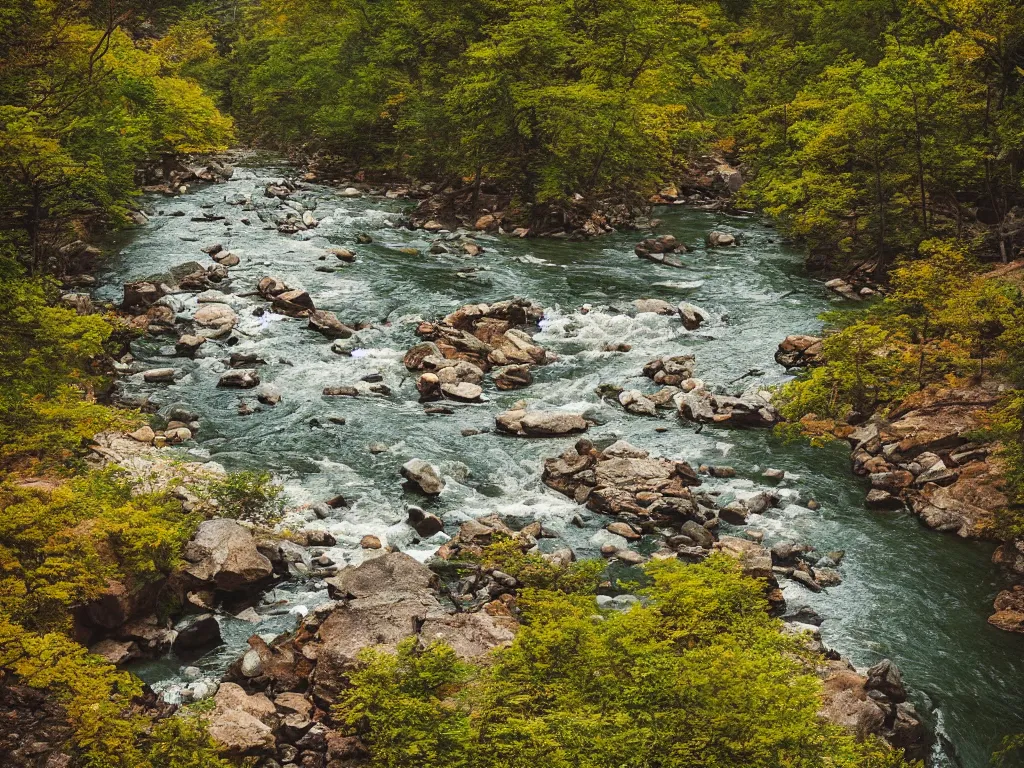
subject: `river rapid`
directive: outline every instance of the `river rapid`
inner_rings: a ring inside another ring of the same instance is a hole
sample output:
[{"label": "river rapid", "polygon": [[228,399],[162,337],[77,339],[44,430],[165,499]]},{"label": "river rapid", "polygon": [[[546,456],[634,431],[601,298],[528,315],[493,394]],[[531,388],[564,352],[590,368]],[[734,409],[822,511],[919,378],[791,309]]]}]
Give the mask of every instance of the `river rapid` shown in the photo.
[{"label": "river rapid", "polygon": [[[1017,704],[1024,681],[1022,638],[993,629],[985,620],[998,585],[989,545],[929,532],[908,514],[866,510],[864,484],[850,472],[846,446],[837,443],[823,449],[784,443],[767,431],[698,428],[665,411],[658,417],[633,416],[594,393],[602,382],[655,391],[640,369],[652,358],[692,352],[698,377],[725,392],[778,384],[788,377],[772,356],[786,334],[820,332],[819,313],[835,307],[830,292],[803,272],[801,253],[783,245],[774,230],[755,219],[674,209],[658,211],[662,228],[692,248],[681,269],[639,260],[631,251],[640,234],[623,233],[584,242],[473,235],[483,255],[428,254],[437,235],[395,228],[408,204],[379,198],[346,199],[333,189],[308,184],[291,196],[321,220],[317,229],[283,236],[272,225],[281,201],[262,196],[267,183],[292,171],[269,164],[238,169],[229,183],[201,186],[178,198],[148,197],[142,202],[152,221],[115,237],[96,296],[119,302],[123,282],[150,276],[187,261],[211,264],[200,247],[217,242],[240,256],[224,300],[239,314],[235,346],[211,340],[196,361],[175,357],[170,337],[142,338],[132,345],[139,369],[173,366],[181,372],[174,384],[145,384],[138,373],[122,380],[127,396],[148,395],[164,408],[181,404],[201,415],[196,439],[177,449],[190,460],[212,460],[229,469],[270,469],[283,480],[293,506],[344,495],[352,504],[322,521],[309,514],[308,526],[328,529],[338,541],[327,553],[339,566],[361,561],[360,538],[369,533],[424,560],[444,541],[444,534],[419,543],[405,521],[407,504],[416,503],[443,517],[449,535],[467,518],[495,512],[521,524],[539,519],[582,557],[598,557],[604,520],[541,484],[542,459],[560,453],[576,439],[524,439],[494,434],[494,416],[518,400],[585,412],[594,422],[589,439],[622,438],[657,455],[736,467],[736,478],[704,480],[707,487],[742,496],[765,486],[760,474],[768,467],[785,470],[782,506],[750,519],[769,544],[784,538],[812,544],[819,552],[843,549],[842,584],[816,595],[783,579],[788,607],[810,606],[824,616],[823,640],[862,668],[888,656],[900,666],[918,709],[939,733],[936,765],[983,768],[1005,734],[1024,731],[1024,710]],[[486,383],[484,404],[451,404],[454,415],[426,415],[402,359],[419,319],[438,319],[461,305],[517,297],[530,298],[547,308],[536,340],[559,359],[534,371],[535,382],[526,389],[503,393]],[[225,643],[197,662],[214,675],[239,655],[249,634],[286,631],[301,613],[328,598],[321,582],[297,577],[273,589],[257,607],[259,625],[221,617]],[[303,320],[252,311],[266,302],[248,294],[265,274],[307,290],[318,308],[332,310],[346,325],[373,324],[342,344],[350,354],[339,354]],[[257,408],[255,392],[216,388],[229,352],[259,353],[261,380],[281,389],[282,402],[244,417],[238,413],[240,399]],[[438,465],[448,484],[439,498],[427,502],[402,490],[399,467],[414,456]],[[678,318],[636,313],[630,303],[639,297],[692,302],[714,315],[698,332],[685,331]],[[323,397],[323,387],[355,384],[370,374],[380,374],[390,396]],[[135,670],[159,690],[179,680],[183,662],[170,658],[141,665]],[[726,249],[706,249],[703,236],[713,228],[743,235],[741,245]],[[340,244],[357,251],[356,263],[345,266],[323,249]],[[195,294],[172,296],[178,314],[188,317],[197,307]],[[632,346],[627,354],[602,351],[619,342]],[[355,245],[357,232],[371,235],[373,244]],[[191,221],[206,214],[227,218],[208,222]],[[801,504],[812,498],[821,504],[816,512]],[[583,529],[570,523],[579,514],[586,520]],[[371,454],[374,442],[388,448]]]}]

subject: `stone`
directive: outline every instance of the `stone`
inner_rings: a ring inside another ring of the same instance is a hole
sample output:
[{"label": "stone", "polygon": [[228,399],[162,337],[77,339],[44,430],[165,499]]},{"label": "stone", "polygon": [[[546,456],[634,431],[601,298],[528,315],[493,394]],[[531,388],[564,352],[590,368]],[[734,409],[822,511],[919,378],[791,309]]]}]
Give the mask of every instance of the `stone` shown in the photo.
[{"label": "stone", "polygon": [[449,399],[465,402],[479,402],[481,398],[483,391],[479,385],[467,382],[459,382],[457,383],[443,383],[440,388],[443,395]]},{"label": "stone", "polygon": [[[213,336],[226,335],[237,324],[238,316],[230,306],[220,303],[204,303],[196,311],[192,320],[199,326],[213,330]],[[198,335],[209,336],[212,334],[204,333]]]},{"label": "stone", "polygon": [[672,315],[677,313],[677,308],[669,302],[658,299],[638,299],[632,302],[638,313],[653,313],[661,315]]},{"label": "stone", "polygon": [[583,432],[588,429],[589,424],[581,415],[569,412],[552,410],[530,411],[523,409],[514,409],[495,416],[496,426],[499,431],[522,436],[539,437],[551,437]]},{"label": "stone", "polygon": [[637,533],[631,526],[623,522],[613,522],[606,526],[606,528],[609,532],[622,537],[628,540],[637,540],[641,538],[641,534]]},{"label": "stone", "polygon": [[510,390],[523,388],[533,383],[533,376],[529,366],[524,364],[506,366],[496,369],[493,374],[493,381],[496,387],[501,390]]},{"label": "stone", "polygon": [[355,262],[356,254],[352,250],[342,247],[334,247],[327,249],[327,253],[333,255],[340,260],[349,263]]},{"label": "stone", "polygon": [[221,375],[218,381],[218,387],[229,388],[249,389],[258,386],[260,383],[259,373],[254,369],[233,369],[227,371]]},{"label": "stone", "polygon": [[249,649],[243,656],[241,661],[240,670],[242,675],[248,678],[259,676],[263,670],[262,660],[260,654],[254,649]]},{"label": "stone", "polygon": [[726,247],[736,245],[736,237],[729,233],[715,230],[708,233],[706,240],[707,244],[712,247]]},{"label": "stone", "polygon": [[144,311],[165,295],[166,291],[164,286],[150,281],[139,281],[125,284],[122,304],[122,308],[127,311],[140,310]]},{"label": "stone", "polygon": [[148,383],[172,383],[177,373],[176,369],[172,368],[157,368],[143,372],[143,380]]},{"label": "stone", "polygon": [[272,304],[274,310],[282,314],[294,316],[304,316],[315,310],[314,304],[307,291],[297,289],[295,290],[290,290],[280,293],[273,297]]},{"label": "stone", "polygon": [[314,310],[309,314],[308,325],[309,329],[314,330],[331,339],[345,339],[349,338],[353,335],[354,331],[340,321],[334,313],[326,310]]},{"label": "stone", "polygon": [[422,538],[428,538],[443,530],[444,526],[443,522],[438,516],[427,513],[421,508],[416,506],[410,506],[407,510],[407,521]]},{"label": "stone", "polygon": [[381,549],[382,545],[380,540],[377,536],[371,535],[364,535],[360,541],[360,547],[364,549]]},{"label": "stone", "polygon": [[656,405],[653,401],[638,390],[625,390],[619,394],[618,399],[619,403],[629,412],[638,415],[647,415],[652,416],[656,415]]},{"label": "stone", "polygon": [[811,574],[799,569],[795,569],[792,574],[792,580],[796,581],[813,592],[822,592],[822,586],[816,582]]},{"label": "stone", "polygon": [[405,463],[401,469],[401,474],[416,488],[426,495],[439,495],[446,484],[436,469],[427,462],[421,459],[414,458]]},{"label": "stone", "polygon": [[274,749],[276,742],[272,729],[255,717],[243,711],[234,709],[215,711],[209,722],[209,734],[227,753],[240,756]]},{"label": "stone", "polygon": [[276,387],[269,384],[261,386],[257,394],[257,399],[260,403],[271,406],[274,406],[280,403],[282,396],[281,391]]},{"label": "stone", "polygon": [[143,425],[143,426],[128,434],[131,438],[139,442],[148,444],[152,443],[155,437],[155,432],[149,425]]},{"label": "stone", "polygon": [[688,302],[680,302],[677,307],[677,311],[682,321],[684,328],[691,331],[696,330],[705,322],[708,320],[709,316],[706,311]]},{"label": "stone", "polygon": [[178,355],[189,358],[194,358],[202,345],[206,343],[207,339],[203,336],[190,334],[183,334],[177,341],[175,345],[175,350]]},{"label": "stone", "polygon": [[131,641],[120,641],[107,638],[89,647],[89,652],[103,658],[110,663],[115,665],[119,665],[139,656],[139,651],[137,645]]},{"label": "stone", "polygon": [[274,574],[271,562],[258,551],[255,540],[247,529],[234,520],[220,518],[201,522],[192,540],[185,544],[183,555],[186,562],[183,571],[199,582],[211,584],[220,590],[228,592],[239,591],[260,583]]}]

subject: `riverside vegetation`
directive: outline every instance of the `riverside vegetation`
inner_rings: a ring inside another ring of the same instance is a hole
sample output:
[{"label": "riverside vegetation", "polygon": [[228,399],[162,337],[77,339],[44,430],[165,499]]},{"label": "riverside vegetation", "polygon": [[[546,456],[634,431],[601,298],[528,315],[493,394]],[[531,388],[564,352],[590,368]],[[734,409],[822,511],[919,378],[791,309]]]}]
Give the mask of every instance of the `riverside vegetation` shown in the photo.
[{"label": "riverside vegetation", "polygon": [[[708,154],[741,166],[746,181],[735,200],[772,216],[784,234],[806,244],[812,265],[889,287],[870,307],[832,314],[819,365],[783,388],[777,399],[788,432],[828,438],[928,387],[976,383],[998,393],[978,437],[998,442],[1008,500],[991,534],[1009,540],[1024,534],[1024,308],[1018,272],[992,267],[1018,257],[1024,235],[1024,9],[1008,0],[900,0],[893,2],[734,0],[686,3],[633,0],[491,2],[258,0],[236,4],[111,0],[21,0],[0,10],[0,471],[0,662],[5,690],[35,689],[52,698],[73,765],[218,768],[237,761],[218,750],[197,704],[171,716],[144,696],[141,681],[89,652],[75,639],[74,613],[105,594],[112,580],[135,592],[170,578],[209,507],[184,506],[172,488],[150,489],[114,469],[92,469],[82,459],[96,433],[137,428],[144,416],[104,405],[112,360],[136,333],[116,314],[82,313],[58,304],[60,284],[84,286],[99,254],[85,242],[102,231],[131,223],[137,191],[157,169],[171,180],[179,154],[219,152],[238,140],[284,150],[337,175],[429,180],[452,199],[463,192],[472,218],[487,196],[507,202],[508,218],[538,229],[654,199],[668,203],[694,184],[693,166]],[[762,586],[717,557],[699,565],[653,564],[645,606],[595,619],[591,575],[574,573],[568,593],[553,587],[540,562],[509,563],[507,551],[498,565],[528,587],[519,596],[522,625],[513,642],[480,665],[458,661],[449,647],[404,641],[393,655],[368,652],[333,714],[366,740],[373,765],[660,765],[898,766],[903,757],[878,742],[860,742],[816,718],[821,683],[802,671],[816,662],[767,616]],[[228,477],[211,488],[221,510],[265,526],[280,512],[280,498],[266,475]]]}]

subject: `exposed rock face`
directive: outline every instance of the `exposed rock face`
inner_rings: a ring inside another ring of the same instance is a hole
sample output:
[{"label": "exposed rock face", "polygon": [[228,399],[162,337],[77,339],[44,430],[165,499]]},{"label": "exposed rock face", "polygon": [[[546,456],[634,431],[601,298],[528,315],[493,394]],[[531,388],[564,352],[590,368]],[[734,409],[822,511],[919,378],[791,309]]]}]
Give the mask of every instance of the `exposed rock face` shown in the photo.
[{"label": "exposed rock face", "polygon": [[829,661],[818,673],[824,679],[823,692],[823,705],[819,713],[823,719],[845,728],[859,739],[875,736],[882,738],[894,747],[905,750],[908,759],[919,760],[927,756],[932,740],[913,706],[907,702],[898,668],[886,658],[869,669],[866,676],[860,674],[846,661]]},{"label": "exposed rock face", "polygon": [[497,430],[521,436],[540,437],[558,436],[586,431],[590,424],[581,415],[562,411],[528,411],[524,408],[510,410],[495,416]]},{"label": "exposed rock face", "polygon": [[436,639],[448,640],[462,658],[473,658],[496,646],[512,641],[515,623],[486,613],[452,615],[443,608],[436,595],[437,578],[429,568],[403,553],[387,553],[354,567],[342,569],[329,583],[332,594],[340,599],[318,625],[318,616],[308,620],[295,639],[284,643],[294,656],[315,660],[315,666],[309,675],[314,701],[328,703],[337,699],[348,673],[356,663],[360,651],[367,646],[392,648],[404,638],[419,634],[427,642]]},{"label": "exposed rock face", "polygon": [[184,556],[188,562],[183,571],[199,583],[211,585],[219,590],[230,592],[246,589],[265,580],[273,574],[273,567],[270,561],[258,551],[255,540],[247,529],[235,521],[228,519],[213,519],[201,523],[194,537],[185,545]]},{"label": "exposed rock face", "polygon": [[895,417],[888,421],[876,417],[851,432],[847,438],[853,447],[851,459],[855,473],[870,476],[872,486],[869,503],[877,507],[893,507],[905,501],[928,527],[966,537],[984,536],[995,511],[1009,503],[1000,488],[998,472],[986,449],[969,443],[968,433],[978,428],[982,411],[993,404],[997,397],[985,389],[927,390],[915,394],[894,410]]},{"label": "exposed rock face", "polygon": [[64,749],[74,734],[74,729],[70,724],[65,710],[55,697],[46,692],[5,681],[5,685],[0,685],[0,764],[20,768],[68,768],[73,765],[70,749]]},{"label": "exposed rock face", "polygon": [[1002,630],[1020,633],[1024,633],[1024,585],[1015,585],[1012,589],[1004,590],[998,594],[993,604],[994,612],[988,619],[989,623]]},{"label": "exposed rock face", "polygon": [[822,338],[808,335],[789,335],[781,342],[774,356],[776,362],[788,369],[814,366],[821,362],[822,346]]},{"label": "exposed rock face", "polygon": [[446,484],[436,469],[426,461],[414,458],[405,463],[401,469],[401,475],[425,495],[432,496],[440,494]]},{"label": "exposed rock face", "polygon": [[547,485],[598,512],[614,515],[626,514],[658,521],[678,521],[698,515],[690,487],[701,483],[689,463],[661,458],[651,458],[647,452],[620,441],[599,452],[588,440],[582,440],[559,457],[545,460],[542,479]]}]

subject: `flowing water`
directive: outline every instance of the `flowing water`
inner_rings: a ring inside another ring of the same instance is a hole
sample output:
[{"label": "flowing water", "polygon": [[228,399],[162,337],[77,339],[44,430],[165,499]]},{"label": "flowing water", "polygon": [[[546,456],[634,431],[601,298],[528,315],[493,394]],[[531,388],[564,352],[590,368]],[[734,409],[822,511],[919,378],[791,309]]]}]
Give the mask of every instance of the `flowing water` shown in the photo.
[{"label": "flowing water", "polygon": [[[126,391],[166,406],[182,404],[201,414],[201,432],[181,452],[234,469],[270,468],[284,480],[293,504],[344,495],[353,505],[309,526],[330,529],[339,543],[327,552],[340,565],[360,562],[359,539],[369,532],[423,560],[445,539],[443,534],[421,543],[404,523],[406,505],[417,502],[444,518],[449,534],[468,517],[494,512],[523,523],[538,519],[584,556],[598,556],[604,522],[540,483],[542,458],[562,452],[574,439],[522,439],[485,432],[463,437],[463,429],[492,429],[495,414],[522,398],[536,405],[582,411],[598,423],[589,438],[623,438],[656,454],[737,468],[737,478],[708,481],[707,486],[742,496],[761,487],[760,472],[769,467],[786,470],[783,505],[750,522],[766,532],[766,544],[784,538],[809,542],[820,551],[844,549],[843,584],[816,595],[791,582],[783,585],[789,606],[809,605],[826,617],[822,638],[862,668],[886,656],[899,663],[919,709],[942,736],[935,760],[941,765],[982,768],[1004,734],[1024,731],[1024,714],[1016,704],[1024,678],[1021,638],[994,630],[984,621],[997,587],[990,546],[929,532],[909,515],[866,510],[863,483],[850,473],[847,452],[839,443],[824,449],[782,442],[767,431],[696,428],[667,412],[658,418],[632,416],[594,394],[599,383],[610,383],[654,391],[640,369],[651,358],[690,352],[696,356],[698,377],[726,391],[775,384],[787,378],[772,356],[779,341],[788,334],[820,331],[819,314],[833,305],[827,290],[803,273],[800,256],[758,220],[674,209],[660,212],[663,228],[693,248],[681,270],[640,260],[631,253],[637,234],[625,233],[586,242],[474,236],[486,250],[479,258],[427,253],[436,236],[396,228],[406,204],[377,198],[345,199],[329,188],[309,186],[292,196],[322,220],[316,229],[289,237],[270,225],[280,203],[261,194],[267,182],[289,171],[272,167],[239,168],[230,183],[199,188],[179,198],[148,198],[151,223],[120,236],[97,296],[120,301],[120,285],[193,259],[209,265],[200,247],[217,241],[241,256],[224,299],[240,314],[233,347],[210,341],[197,361],[173,357],[173,340],[143,338],[132,349],[143,368],[175,366],[181,374],[173,385],[146,385],[138,374],[125,380]],[[525,296],[548,308],[536,339],[559,359],[535,371],[535,383],[527,389],[504,393],[487,385],[484,404],[453,405],[454,415],[426,415],[401,357],[414,342],[416,320],[439,318],[462,304]],[[250,632],[276,633],[293,627],[297,614],[327,598],[321,583],[293,579],[263,597],[258,626],[222,617],[226,644],[197,662],[214,674],[239,653]],[[246,295],[265,274],[307,290],[319,308],[333,310],[345,324],[372,323],[347,343],[351,355],[338,354],[302,320],[272,314],[252,315],[263,300]],[[216,388],[228,352],[257,352],[265,361],[259,376],[282,390],[282,403],[247,416],[237,414],[240,399],[257,406],[254,392]],[[427,502],[402,491],[399,467],[414,456],[439,465],[448,483],[440,498]],[[712,321],[691,334],[674,318],[632,312],[631,301],[643,297],[690,301],[713,313]],[[391,396],[322,397],[323,387],[352,384],[379,373]],[[182,661],[170,658],[137,669],[158,688],[178,679]],[[706,250],[702,238],[712,227],[744,235],[740,247]],[[354,265],[319,259],[332,244],[349,246],[359,254]],[[195,295],[178,295],[176,308],[187,318],[197,307]],[[602,351],[609,342],[632,345],[627,354]],[[192,222],[204,213],[226,216],[225,221]],[[226,202],[251,195],[250,211]],[[371,234],[373,244],[354,245],[358,232]],[[799,504],[811,497],[821,502],[817,512]],[[587,521],[582,530],[569,522],[581,512]],[[388,446],[382,454],[369,452],[371,442]],[[402,246],[419,248],[421,255],[400,253]]]}]

